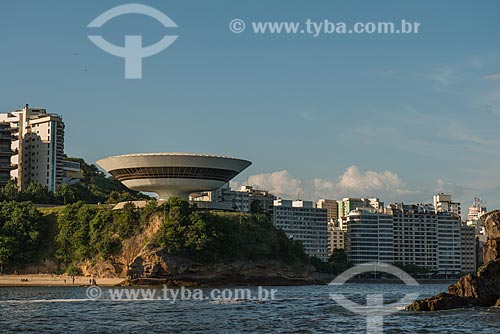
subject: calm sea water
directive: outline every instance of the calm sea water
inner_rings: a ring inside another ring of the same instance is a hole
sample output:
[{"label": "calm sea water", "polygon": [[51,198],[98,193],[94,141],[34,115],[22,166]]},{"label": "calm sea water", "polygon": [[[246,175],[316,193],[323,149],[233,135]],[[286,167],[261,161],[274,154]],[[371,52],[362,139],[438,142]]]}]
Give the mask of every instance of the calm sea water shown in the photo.
[{"label": "calm sea water", "polygon": [[[396,284],[347,284],[342,286],[271,287],[277,290],[275,300],[261,301],[243,299],[205,300],[182,300],[174,302],[166,300],[118,301],[88,299],[85,287],[0,287],[0,333],[32,332],[37,333],[366,333],[366,319],[346,310],[330,299],[329,292],[340,293],[358,303],[365,303],[366,293],[383,293],[385,301],[391,302],[410,292],[419,292],[423,298],[446,290],[447,284],[429,284],[412,287]],[[466,310],[456,310],[426,313],[399,311],[384,318],[384,333],[500,333],[500,308],[479,308]],[[104,296],[109,288],[103,288]],[[250,288],[256,293],[256,288]]]}]

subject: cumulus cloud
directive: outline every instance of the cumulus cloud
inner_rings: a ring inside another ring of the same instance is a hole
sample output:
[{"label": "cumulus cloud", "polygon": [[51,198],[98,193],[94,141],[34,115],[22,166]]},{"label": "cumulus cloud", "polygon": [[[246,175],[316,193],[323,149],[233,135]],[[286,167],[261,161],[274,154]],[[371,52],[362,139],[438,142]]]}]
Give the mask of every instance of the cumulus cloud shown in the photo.
[{"label": "cumulus cloud", "polygon": [[316,200],[320,198],[340,198],[348,196],[357,197],[375,196],[390,199],[394,199],[397,195],[414,193],[406,188],[406,183],[401,180],[397,173],[388,170],[380,172],[372,171],[364,171],[353,165],[348,168],[345,172],[334,181],[326,179],[318,178],[310,180],[302,180],[293,176],[286,170],[250,176],[244,184],[252,185],[257,188],[268,190],[278,196],[285,198],[295,198],[302,195],[308,199]]},{"label": "cumulus cloud", "polygon": [[353,165],[348,168],[340,177],[336,185],[337,189],[341,192],[360,194],[372,194],[377,191],[394,191],[399,194],[409,193],[405,188],[407,184],[399,178],[398,174],[387,170],[382,172],[369,171],[363,172],[358,167]]},{"label": "cumulus cloud", "polygon": [[268,190],[276,195],[281,197],[296,198],[300,194],[304,194],[304,189],[302,185],[302,181],[299,179],[291,176],[287,170],[282,170],[271,173],[267,173],[255,175],[249,177],[246,183],[260,189],[264,189]]},{"label": "cumulus cloud", "polygon": [[484,77],[484,79],[489,80],[500,80],[500,74],[490,74],[492,75],[488,75]]}]

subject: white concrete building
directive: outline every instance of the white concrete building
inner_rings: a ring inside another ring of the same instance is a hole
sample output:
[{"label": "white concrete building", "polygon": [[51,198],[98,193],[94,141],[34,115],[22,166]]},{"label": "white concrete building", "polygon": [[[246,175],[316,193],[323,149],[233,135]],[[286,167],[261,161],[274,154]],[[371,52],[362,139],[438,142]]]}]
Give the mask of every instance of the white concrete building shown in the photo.
[{"label": "white concrete building", "polygon": [[375,262],[394,263],[394,243],[393,220],[392,216],[378,212],[374,207],[373,209],[357,209],[349,213],[347,220],[347,229],[345,245],[348,261],[354,264],[359,264],[367,262]]},{"label": "white concrete building", "polygon": [[480,219],[487,211],[487,209],[480,197],[475,197],[472,205],[469,209],[467,217],[467,225],[475,227],[475,233],[477,236],[481,235],[485,235],[484,228]]},{"label": "white concrete building", "polygon": [[105,158],[97,161],[98,165],[108,172],[116,179],[132,190],[157,193],[160,199],[167,199],[172,196],[188,198],[191,193],[218,190],[251,164],[251,161],[222,156],[202,154],[175,152],[166,152],[164,153],[151,153],[127,154]]},{"label": "white concrete building", "polygon": [[433,207],[429,205],[408,204],[398,203],[389,205],[387,209],[387,213],[392,215],[394,222],[394,263],[405,265],[414,265],[434,271],[438,271],[438,258],[437,254],[438,242],[437,225],[438,223],[437,216]]},{"label": "white concrete building", "polygon": [[452,196],[448,194],[442,193],[440,193],[433,196],[433,204],[436,211],[437,212],[450,212],[455,214],[459,216],[461,215],[461,207],[460,203],[452,201]]},{"label": "white concrete building", "polygon": [[11,160],[12,166],[11,177],[17,179],[20,189],[26,188],[30,182],[37,182],[48,187],[50,191],[55,191],[56,187],[63,182],[64,172],[63,164],[64,150],[64,124],[60,115],[50,114],[44,109],[39,109],[31,108],[27,105],[22,109],[11,112],[0,114],[0,122],[7,122],[14,130],[14,139],[11,145],[13,153]]},{"label": "white concrete building", "polygon": [[227,182],[223,187],[213,191],[203,192],[196,194],[191,194],[190,200],[196,203],[199,207],[203,207],[243,212],[249,212],[251,201],[249,193],[232,190]]},{"label": "white concrete building", "polygon": [[240,186],[239,192],[249,193],[248,194],[250,198],[250,204],[255,201],[259,203],[263,213],[272,215],[273,211],[273,206],[276,196],[272,194],[266,190],[256,189],[252,186],[248,185]]},{"label": "white concrete building", "polygon": [[327,214],[327,209],[316,208],[313,202],[298,200],[295,201],[279,199],[274,201],[273,216],[273,223],[278,229],[282,229],[290,239],[297,241],[301,241],[307,254],[319,258],[325,262],[328,258],[328,237]]},{"label": "white concrete building", "polygon": [[452,274],[460,274],[462,270],[461,245],[461,219],[459,215],[451,212],[437,212],[438,229],[437,233],[438,237],[438,272],[445,275]]},{"label": "white concrete building", "polygon": [[461,272],[461,221],[459,216],[453,212],[442,211],[438,212],[431,204],[408,204],[399,203],[387,206],[387,213],[392,214],[394,221],[394,251],[395,263],[400,263],[404,265],[412,264],[420,267],[429,269],[435,273],[442,275],[447,275],[451,274],[456,275]]}]

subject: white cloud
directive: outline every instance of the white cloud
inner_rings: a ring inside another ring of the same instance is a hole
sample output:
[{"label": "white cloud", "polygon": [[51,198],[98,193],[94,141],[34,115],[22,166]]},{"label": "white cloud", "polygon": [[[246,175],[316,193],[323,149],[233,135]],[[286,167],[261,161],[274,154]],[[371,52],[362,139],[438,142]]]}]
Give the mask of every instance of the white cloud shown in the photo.
[{"label": "white cloud", "polygon": [[261,174],[250,176],[244,184],[252,185],[257,188],[268,190],[278,196],[285,198],[294,198],[303,196],[310,200],[316,200],[320,198],[340,198],[348,196],[359,197],[375,196],[392,200],[397,200],[399,195],[410,194],[415,194],[416,192],[408,190],[405,183],[399,177],[397,173],[388,170],[380,172],[372,171],[362,171],[358,167],[353,165],[348,168],[345,172],[334,181],[326,179],[317,178],[310,180],[301,180],[292,176],[287,170]]},{"label": "white cloud", "polygon": [[382,172],[369,171],[363,172],[358,167],[353,165],[348,168],[339,179],[336,186],[339,191],[348,193],[374,195],[374,192],[381,191],[393,191],[399,194],[409,193],[405,188],[406,184],[399,178],[398,174],[387,170]]},{"label": "white cloud", "polygon": [[294,198],[305,192],[302,186],[302,182],[300,179],[292,177],[287,170],[282,170],[271,173],[267,173],[255,175],[250,176],[245,184],[251,185],[255,187],[260,189],[264,189],[268,190],[276,195],[281,197]]},{"label": "white cloud", "polygon": [[500,74],[490,74],[492,75],[488,75],[484,77],[484,79],[489,80],[500,80]]}]

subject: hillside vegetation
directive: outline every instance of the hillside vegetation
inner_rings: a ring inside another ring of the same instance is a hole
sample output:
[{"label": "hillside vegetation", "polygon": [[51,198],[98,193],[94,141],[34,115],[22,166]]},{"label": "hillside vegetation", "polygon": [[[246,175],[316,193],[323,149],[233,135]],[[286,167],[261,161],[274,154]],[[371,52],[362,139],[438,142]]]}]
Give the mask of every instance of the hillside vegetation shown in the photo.
[{"label": "hillside vegetation", "polygon": [[227,213],[199,210],[189,206],[188,201],[178,198],[172,198],[158,207],[155,201],[151,201],[143,208],[137,208],[127,203],[123,209],[114,211],[103,205],[88,205],[80,201],[57,208],[38,210],[31,202],[0,202],[0,262],[4,270],[11,271],[46,261],[56,261],[60,270],[73,271],[83,261],[97,261],[109,259],[120,252],[124,241],[141,233],[153,218],[160,219],[161,225],[150,241],[173,255],[178,255],[203,263],[229,262],[243,260],[274,259],[288,264],[301,263],[308,263],[308,258],[299,242],[290,241],[282,230],[277,230],[266,216],[259,214]]}]

